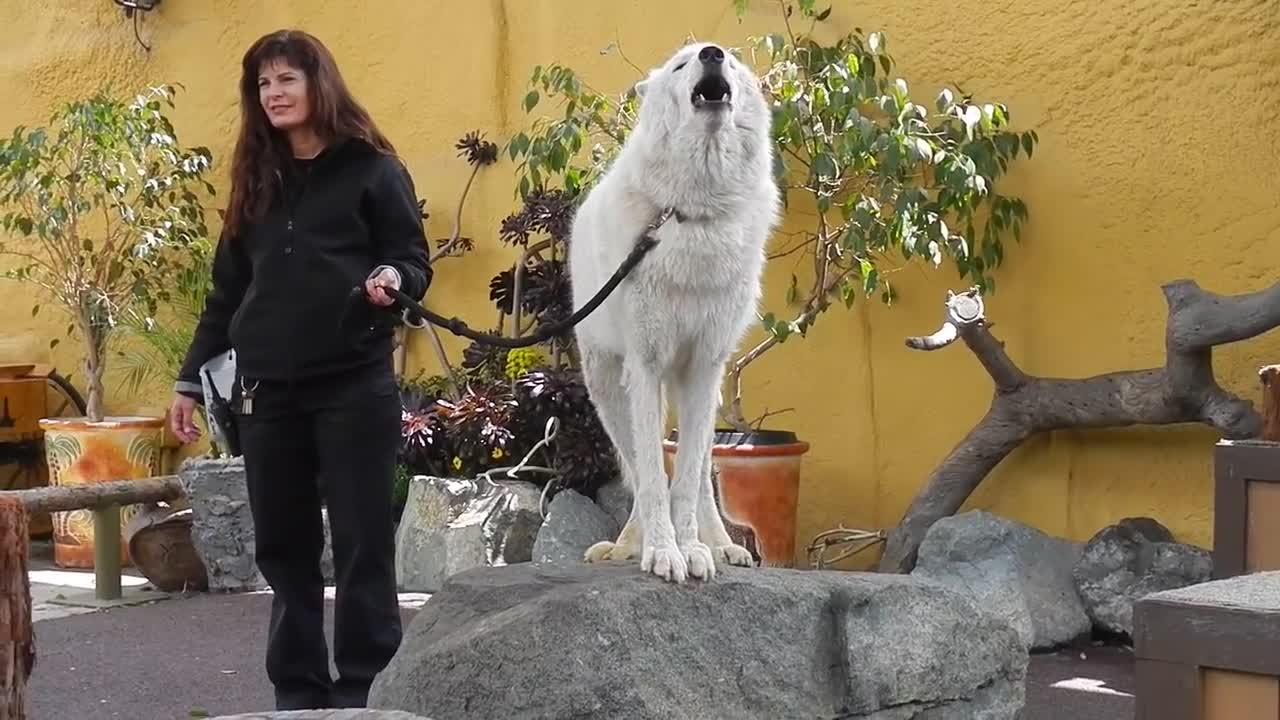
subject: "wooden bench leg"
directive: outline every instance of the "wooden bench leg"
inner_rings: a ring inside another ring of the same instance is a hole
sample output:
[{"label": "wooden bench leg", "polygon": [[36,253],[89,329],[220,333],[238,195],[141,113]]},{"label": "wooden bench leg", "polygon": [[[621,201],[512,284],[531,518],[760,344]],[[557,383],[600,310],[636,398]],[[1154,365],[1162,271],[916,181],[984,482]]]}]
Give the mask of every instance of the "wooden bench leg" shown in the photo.
[{"label": "wooden bench leg", "polygon": [[95,597],[99,600],[114,600],[122,598],[120,547],[121,517],[119,504],[93,510],[93,521],[95,552],[94,570],[95,574]]}]

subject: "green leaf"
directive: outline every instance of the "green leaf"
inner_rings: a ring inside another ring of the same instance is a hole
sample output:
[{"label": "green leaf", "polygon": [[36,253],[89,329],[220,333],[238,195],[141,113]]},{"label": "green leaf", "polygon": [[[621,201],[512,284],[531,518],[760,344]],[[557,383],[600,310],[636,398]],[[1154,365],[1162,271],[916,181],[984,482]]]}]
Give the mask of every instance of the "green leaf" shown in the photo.
[{"label": "green leaf", "polygon": [[939,113],[945,113],[950,106],[954,103],[954,96],[950,89],[943,88],[939,93],[935,99],[935,106]]},{"label": "green leaf", "polygon": [[840,288],[841,299],[847,308],[851,308],[856,299],[856,287],[851,283],[846,281],[841,283]]},{"label": "green leaf", "polygon": [[812,165],[814,175],[820,178],[827,179],[834,178],[837,174],[837,169],[834,161],[829,154],[823,153],[814,157]]},{"label": "green leaf", "polygon": [[531,111],[536,106],[539,101],[540,97],[537,90],[530,90],[525,97],[523,104],[526,111]]}]

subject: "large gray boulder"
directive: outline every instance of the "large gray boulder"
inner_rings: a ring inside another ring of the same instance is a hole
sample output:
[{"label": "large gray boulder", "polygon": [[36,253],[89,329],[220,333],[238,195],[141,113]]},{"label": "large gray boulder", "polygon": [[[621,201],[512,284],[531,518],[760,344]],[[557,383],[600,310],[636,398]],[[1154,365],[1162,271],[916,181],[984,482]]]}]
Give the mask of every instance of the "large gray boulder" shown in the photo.
[{"label": "large gray boulder", "polygon": [[406,502],[396,536],[396,563],[399,590],[406,592],[436,593],[449,575],[471,568],[531,562],[534,542],[542,519],[539,509],[541,491],[531,483],[523,481],[506,481],[495,483],[473,479],[418,476],[411,479]]},{"label": "large gray boulder", "polygon": [[361,709],[317,709],[311,710],[277,711],[265,711],[215,717],[211,720],[431,720],[422,716],[396,711]]},{"label": "large gray boulder", "polygon": [[635,563],[577,563],[479,569],[454,575],[410,623],[399,651],[371,688],[369,707],[407,710],[441,720],[481,718],[620,718],[650,720],[840,717],[886,720],[962,718],[1012,720],[1023,703],[1028,656],[1014,628],[946,587],[900,575],[725,566],[713,580],[675,585],[641,572]]},{"label": "large gray boulder", "polygon": [[1167,528],[1152,518],[1137,517],[1124,519],[1098,532],[1086,544],[1082,555],[1074,570],[1074,581],[1095,627],[1114,633],[1133,635],[1133,604],[1151,593],[1196,585],[1210,580],[1213,568],[1212,556],[1209,550],[1178,542]]},{"label": "large gray boulder", "polygon": [[1040,531],[985,511],[975,510],[939,520],[930,528],[920,547],[913,576],[938,583],[973,596],[978,605],[1006,619],[1017,631],[1027,649],[1044,649],[1058,646],[1090,633],[1090,619],[1076,590],[1072,573],[1082,550],[1081,544],[1052,537]]},{"label": "large gray boulder", "polygon": [[547,516],[538,532],[533,549],[533,563],[582,563],[586,549],[597,542],[615,540],[621,528],[600,505],[571,489],[566,489],[557,493],[548,506]]},{"label": "large gray boulder", "polygon": [[[243,458],[214,458],[202,457],[187,459],[179,468],[178,474],[192,510],[193,522],[191,532],[192,544],[208,570],[209,590],[215,592],[249,592],[265,589],[267,585],[256,565],[254,548],[255,534],[247,487]],[[321,569],[326,582],[333,583],[334,575],[331,535],[326,511],[321,508],[325,540],[321,560]]]}]

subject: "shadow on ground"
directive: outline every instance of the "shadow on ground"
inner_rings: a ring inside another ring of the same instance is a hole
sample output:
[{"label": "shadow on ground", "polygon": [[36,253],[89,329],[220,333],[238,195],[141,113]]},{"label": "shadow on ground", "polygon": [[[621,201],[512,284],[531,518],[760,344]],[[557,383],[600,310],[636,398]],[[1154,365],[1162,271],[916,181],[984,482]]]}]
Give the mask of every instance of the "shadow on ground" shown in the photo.
[{"label": "shadow on ground", "polygon": [[[271,597],[265,594],[201,594],[144,606],[125,607],[35,623],[37,663],[29,685],[29,716],[35,720],[74,718],[145,720],[174,720],[191,717],[191,710],[202,710],[213,716],[271,709],[272,693],[262,669],[265,629]],[[1133,675],[1131,654],[1123,648],[1089,648],[1033,656],[1027,684],[1028,703],[1018,720],[1128,720],[1133,714]],[[407,626],[416,609],[401,610]]]}]

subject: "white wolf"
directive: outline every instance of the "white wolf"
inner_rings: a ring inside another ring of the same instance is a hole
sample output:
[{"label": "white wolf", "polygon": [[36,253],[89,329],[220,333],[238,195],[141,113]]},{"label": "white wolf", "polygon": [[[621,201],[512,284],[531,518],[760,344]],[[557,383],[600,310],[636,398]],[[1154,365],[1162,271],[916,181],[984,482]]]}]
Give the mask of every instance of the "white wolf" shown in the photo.
[{"label": "white wolf", "polygon": [[[612,166],[585,198],[573,221],[568,261],[575,309],[585,304],[613,274],[648,226],[670,208],[676,213],[653,234],[658,243],[614,292],[576,328],[588,392],[618,452],[624,483],[634,492],[632,512],[616,541],[599,543],[586,550],[586,561],[621,560],[640,555],[641,569],[673,582],[714,577],[717,561],[750,566],[750,551],[732,542],[718,512],[711,481],[711,447],[725,366],[756,316],[767,240],[778,222],[780,202],[772,165],[771,114],[756,77],[748,67],[714,43],[687,44],[635,86],[641,100],[637,123]],[[663,465],[661,444],[667,397],[675,399],[680,442],[669,487]]]}]

